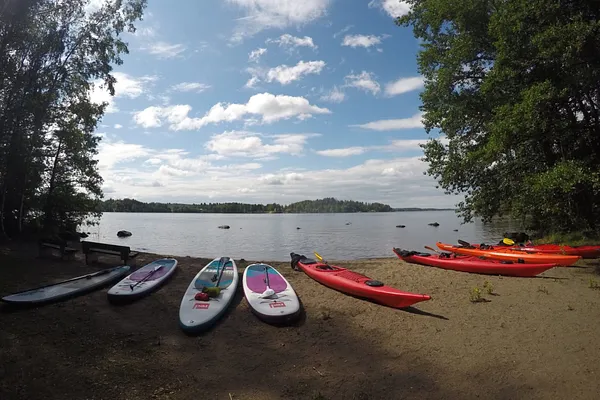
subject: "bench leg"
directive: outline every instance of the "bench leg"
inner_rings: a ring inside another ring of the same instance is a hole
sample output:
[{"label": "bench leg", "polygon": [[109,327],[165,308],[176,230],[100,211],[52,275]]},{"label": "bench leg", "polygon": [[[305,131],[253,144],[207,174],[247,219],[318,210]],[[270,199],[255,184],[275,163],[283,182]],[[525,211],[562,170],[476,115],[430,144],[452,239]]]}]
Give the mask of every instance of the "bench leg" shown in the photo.
[{"label": "bench leg", "polygon": [[39,255],[41,258],[45,258],[52,257],[53,255],[53,249],[48,247],[40,247],[39,250]]},{"label": "bench leg", "polygon": [[96,253],[87,253],[86,256],[86,264],[89,264],[98,262],[98,254]]}]

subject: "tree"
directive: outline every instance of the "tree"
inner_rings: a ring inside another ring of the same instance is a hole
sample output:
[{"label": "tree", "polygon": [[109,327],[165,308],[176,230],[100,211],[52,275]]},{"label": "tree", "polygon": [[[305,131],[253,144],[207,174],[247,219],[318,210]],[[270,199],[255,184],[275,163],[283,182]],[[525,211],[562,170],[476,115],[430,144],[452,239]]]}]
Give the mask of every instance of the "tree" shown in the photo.
[{"label": "tree", "polygon": [[423,147],[429,175],[435,177],[446,193],[465,194],[465,200],[457,206],[466,223],[479,215],[487,222],[496,216],[509,215],[527,220],[531,228],[547,231],[597,230],[600,226],[600,84],[600,8],[595,0],[408,0],[412,8],[409,14],[397,19],[397,25],[412,27],[415,36],[423,42],[418,57],[419,70],[425,79],[425,88],[421,96],[424,125],[428,133],[437,129],[448,139],[431,139]]},{"label": "tree", "polygon": [[115,79],[111,74],[114,65],[122,64],[121,54],[128,52],[127,45],[121,38],[122,32],[135,30],[133,23],[141,18],[147,0],[106,0],[98,6],[98,1],[82,0],[4,0],[0,8],[0,230],[6,236],[22,232],[23,222],[39,221],[49,230],[59,230],[76,226],[95,210],[102,195],[101,187],[102,181],[94,158],[99,140],[93,133],[108,104],[93,104],[89,96],[94,81],[101,81],[113,96]]}]

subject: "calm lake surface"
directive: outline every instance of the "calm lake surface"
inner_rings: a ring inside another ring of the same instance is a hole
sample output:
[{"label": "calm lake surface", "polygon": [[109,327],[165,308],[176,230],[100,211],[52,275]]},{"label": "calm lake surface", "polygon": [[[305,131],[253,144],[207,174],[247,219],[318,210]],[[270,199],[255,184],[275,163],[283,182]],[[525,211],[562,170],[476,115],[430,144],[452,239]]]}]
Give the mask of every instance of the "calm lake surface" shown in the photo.
[{"label": "calm lake surface", "polygon": [[[90,235],[89,240],[130,246],[132,249],[168,255],[212,258],[226,256],[256,261],[289,261],[291,251],[310,256],[316,251],[327,259],[344,260],[383,257],[394,257],[393,247],[426,251],[422,246],[427,245],[435,248],[435,241],[455,243],[460,239],[476,243],[501,241],[503,232],[519,230],[518,226],[508,221],[485,225],[479,221],[463,225],[453,211],[429,211],[423,212],[309,214],[178,214],[136,213],[104,213],[99,225],[87,228]],[[115,234],[120,230],[132,231],[133,236],[119,239]],[[229,225],[231,229],[219,229],[218,225]],[[439,222],[439,227],[427,226],[433,222]],[[406,228],[395,228],[402,223]]]}]

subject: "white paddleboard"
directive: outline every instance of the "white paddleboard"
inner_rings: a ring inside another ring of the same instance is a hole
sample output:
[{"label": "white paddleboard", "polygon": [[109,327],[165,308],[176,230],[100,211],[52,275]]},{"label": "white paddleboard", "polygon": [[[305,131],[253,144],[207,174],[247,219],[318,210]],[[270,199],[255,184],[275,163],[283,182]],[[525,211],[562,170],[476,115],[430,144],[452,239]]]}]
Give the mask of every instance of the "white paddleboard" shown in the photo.
[{"label": "white paddleboard", "polygon": [[126,277],[110,289],[107,293],[109,301],[132,300],[140,297],[156,289],[170,277],[175,272],[177,265],[177,260],[172,258],[162,258],[154,261],[140,268]]},{"label": "white paddleboard", "polygon": [[268,322],[289,322],[299,315],[300,309],[300,305],[299,298],[290,284],[276,269],[269,265],[260,263],[261,264],[251,264],[244,270],[243,279],[243,290],[248,303],[252,311],[260,318]]},{"label": "white paddleboard", "polygon": [[15,304],[38,304],[66,298],[72,296],[100,287],[109,282],[118,279],[130,271],[130,266],[122,266],[111,268],[63,281],[58,283],[24,291],[3,297],[2,301]]},{"label": "white paddleboard", "polygon": [[[237,267],[233,259],[229,257],[222,257],[215,259],[205,266],[194,278],[190,284],[183,297],[181,302],[179,314],[180,326],[186,333],[196,333],[204,330],[210,327],[222,316],[233,299],[239,282],[239,277]],[[217,282],[220,289],[219,295],[206,301],[198,300],[194,299],[197,294],[202,292],[203,287],[212,288],[217,287]]]}]

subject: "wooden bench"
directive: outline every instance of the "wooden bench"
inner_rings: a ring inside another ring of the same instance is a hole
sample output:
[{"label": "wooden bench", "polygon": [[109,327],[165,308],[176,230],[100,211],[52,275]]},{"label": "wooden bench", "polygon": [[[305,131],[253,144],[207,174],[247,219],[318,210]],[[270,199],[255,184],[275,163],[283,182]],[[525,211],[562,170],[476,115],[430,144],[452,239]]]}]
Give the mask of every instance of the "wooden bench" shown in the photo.
[{"label": "wooden bench", "polygon": [[81,241],[82,250],[86,257],[86,265],[98,261],[98,255],[103,254],[119,256],[123,262],[123,265],[135,266],[135,258],[139,253],[131,251],[130,247],[87,241]]},{"label": "wooden bench", "polygon": [[50,256],[54,254],[55,251],[58,251],[61,259],[66,259],[73,260],[75,253],[79,250],[68,246],[67,240],[53,239],[41,239],[38,241],[39,255],[41,257]]}]

